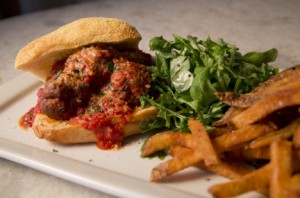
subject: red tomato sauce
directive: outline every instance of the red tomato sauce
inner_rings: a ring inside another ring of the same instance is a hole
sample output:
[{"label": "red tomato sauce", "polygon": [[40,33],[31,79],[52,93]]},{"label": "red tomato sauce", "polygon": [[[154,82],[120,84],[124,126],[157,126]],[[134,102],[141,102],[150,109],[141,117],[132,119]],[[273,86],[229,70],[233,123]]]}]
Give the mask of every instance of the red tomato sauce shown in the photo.
[{"label": "red tomato sauce", "polygon": [[24,129],[27,130],[31,130],[32,128],[33,122],[35,118],[35,116],[34,109],[36,108],[32,108],[26,113],[24,113],[26,114],[22,116],[19,121],[19,125]]},{"label": "red tomato sauce", "polygon": [[78,116],[72,118],[69,120],[79,124],[83,127],[93,132],[97,140],[97,146],[101,149],[108,149],[117,148],[121,146],[125,137],[124,132],[122,128],[130,119],[133,112],[133,109],[128,106],[124,101],[119,100],[116,98],[104,98],[94,99],[99,96],[94,96],[90,105],[86,109],[84,113]]},{"label": "red tomato sauce", "polygon": [[28,130],[32,130],[32,126],[37,113],[40,113],[41,111],[39,102],[41,97],[42,88],[40,88],[37,93],[38,99],[37,105],[36,106],[32,108],[22,116],[19,120],[19,124],[23,129]]}]

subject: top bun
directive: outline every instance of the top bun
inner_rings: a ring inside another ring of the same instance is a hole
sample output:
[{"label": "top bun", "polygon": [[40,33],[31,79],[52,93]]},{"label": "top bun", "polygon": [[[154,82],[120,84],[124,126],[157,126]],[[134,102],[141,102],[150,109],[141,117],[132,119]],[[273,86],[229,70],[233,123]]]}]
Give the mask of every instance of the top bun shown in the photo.
[{"label": "top bun", "polygon": [[122,47],[132,49],[137,49],[139,41],[142,39],[136,28],[124,21],[114,18],[93,17],[91,18],[83,18],[63,26],[58,29],[35,40],[28,44],[18,52],[15,62],[15,68],[19,70],[28,71],[32,73],[44,82],[51,73],[52,65],[59,60],[65,58],[71,54],[77,49],[82,46],[97,43],[101,43],[120,44],[121,42]]}]

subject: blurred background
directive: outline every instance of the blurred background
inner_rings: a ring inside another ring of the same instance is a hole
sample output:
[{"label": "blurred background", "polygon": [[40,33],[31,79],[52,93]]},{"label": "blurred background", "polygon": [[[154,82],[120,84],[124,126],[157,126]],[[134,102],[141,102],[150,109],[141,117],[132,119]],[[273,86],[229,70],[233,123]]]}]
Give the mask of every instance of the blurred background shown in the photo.
[{"label": "blurred background", "polygon": [[2,19],[20,15],[29,13],[41,10],[49,9],[62,6],[84,2],[93,1],[97,1],[95,0],[0,0],[0,19]]}]

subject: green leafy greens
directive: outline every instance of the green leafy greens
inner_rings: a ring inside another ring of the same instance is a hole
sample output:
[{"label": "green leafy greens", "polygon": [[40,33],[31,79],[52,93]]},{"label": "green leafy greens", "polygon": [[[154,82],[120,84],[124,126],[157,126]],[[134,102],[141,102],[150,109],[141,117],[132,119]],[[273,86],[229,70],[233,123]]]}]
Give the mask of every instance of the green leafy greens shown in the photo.
[{"label": "green leafy greens", "polygon": [[161,37],[155,37],[151,39],[149,44],[151,51],[154,51],[156,56],[156,66],[149,67],[153,79],[152,89],[159,94],[155,98],[149,95],[141,96],[141,103],[145,104],[149,103],[159,109],[157,119],[153,121],[148,120],[143,123],[142,127],[143,131],[166,128],[177,130],[188,131],[187,124],[187,120],[192,117],[200,120],[209,130],[213,122],[221,118],[228,107],[215,97],[215,92],[232,91],[238,94],[249,92],[255,88],[260,83],[265,81],[273,75],[278,73],[278,69],[267,64],[276,59],[278,53],[276,49],[271,49],[265,52],[252,52],[242,55],[235,46],[227,43],[220,39],[216,42],[212,41],[210,37],[205,40],[200,40],[196,37],[188,36],[185,38],[174,34],[174,41],[168,41]]}]

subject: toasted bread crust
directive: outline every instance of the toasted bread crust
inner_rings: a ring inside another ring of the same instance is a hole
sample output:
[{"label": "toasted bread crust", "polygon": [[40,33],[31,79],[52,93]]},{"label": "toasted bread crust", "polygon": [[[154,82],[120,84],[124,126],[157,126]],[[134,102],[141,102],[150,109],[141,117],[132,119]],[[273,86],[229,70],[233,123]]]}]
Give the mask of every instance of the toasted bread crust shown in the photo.
[{"label": "toasted bread crust", "polygon": [[96,43],[104,43],[117,44],[121,43],[122,47],[126,48],[137,49],[139,41],[141,40],[141,36],[136,28],[124,21],[113,18],[94,17],[92,18],[83,18],[63,26],[58,29],[35,40],[28,44],[18,52],[15,62],[15,69],[31,72],[44,82],[50,74],[52,65],[56,62],[68,56],[80,47]]},{"label": "toasted bread crust", "polygon": [[[54,142],[67,144],[78,143],[84,143],[95,142],[97,141],[92,131],[85,129],[79,125],[75,123],[68,121],[62,121],[54,120],[50,118],[43,114],[37,114],[33,124],[33,129],[37,137],[50,141]],[[131,121],[124,126],[123,129],[126,137],[132,135],[140,133],[140,125],[143,120],[148,119],[154,119],[157,113],[157,109],[152,106],[143,109],[137,108],[133,115]]]}]

